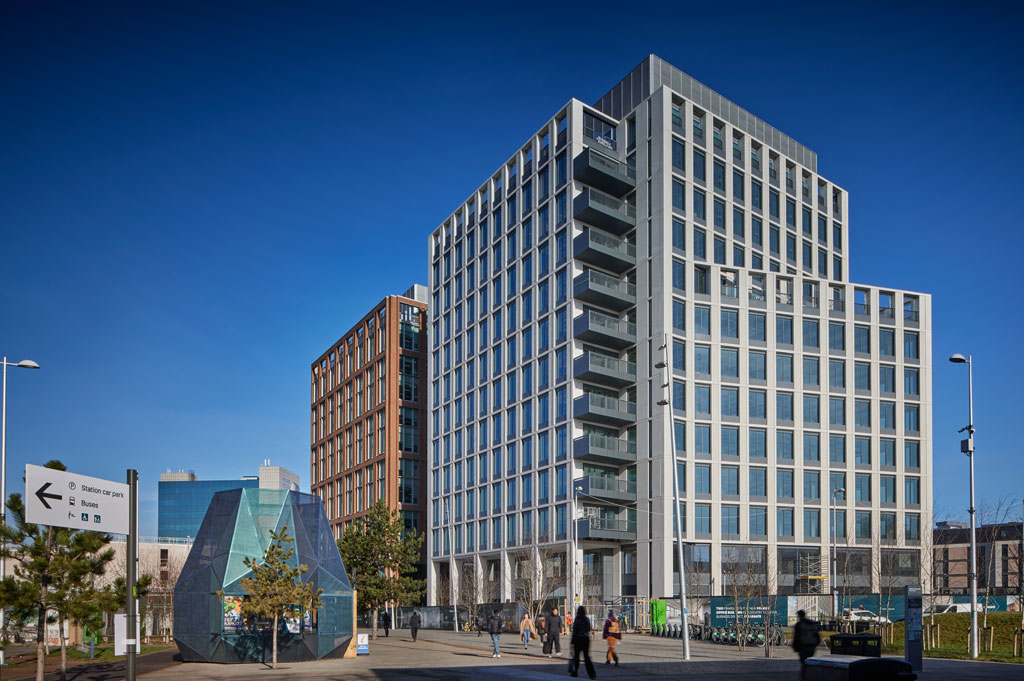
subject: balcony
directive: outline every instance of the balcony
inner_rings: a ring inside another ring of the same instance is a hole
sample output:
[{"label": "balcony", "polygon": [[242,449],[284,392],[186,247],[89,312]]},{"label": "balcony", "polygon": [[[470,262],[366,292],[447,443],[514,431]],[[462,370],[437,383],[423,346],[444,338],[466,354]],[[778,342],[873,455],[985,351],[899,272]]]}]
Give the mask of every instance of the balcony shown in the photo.
[{"label": "balcony", "polygon": [[614,197],[622,197],[636,186],[636,173],[635,169],[620,161],[610,157],[592,148],[587,148],[574,159],[574,179],[601,190]]},{"label": "balcony", "polygon": [[576,299],[620,312],[636,305],[636,286],[612,276],[593,270],[589,270],[575,277],[573,294]]},{"label": "balcony", "polygon": [[575,439],[573,445],[573,457],[590,460],[595,462],[619,465],[625,465],[636,462],[636,443],[595,433],[589,433],[580,438]]},{"label": "balcony", "polygon": [[618,399],[594,393],[588,393],[574,399],[574,417],[613,426],[620,427],[636,423],[636,403]]},{"label": "balcony", "polygon": [[636,502],[636,482],[617,478],[594,475],[585,476],[585,484],[590,497],[620,502]]},{"label": "balcony", "polygon": [[614,234],[620,236],[631,230],[635,225],[636,212],[635,207],[627,203],[596,189],[589,188],[574,199],[574,218]]},{"label": "balcony", "polygon": [[595,517],[577,519],[577,539],[584,539],[614,541],[636,541],[637,535],[635,521],[612,519]]},{"label": "balcony", "polygon": [[574,359],[574,377],[583,380],[611,387],[622,388],[634,384],[636,380],[636,367],[634,363],[593,352],[587,352]]},{"label": "balcony", "polygon": [[627,242],[587,228],[585,231],[574,239],[573,246],[574,256],[582,261],[620,274],[636,266],[635,246]]},{"label": "balcony", "polygon": [[602,313],[594,311],[587,311],[574,319],[573,326],[574,338],[621,350],[636,344],[636,324]]}]

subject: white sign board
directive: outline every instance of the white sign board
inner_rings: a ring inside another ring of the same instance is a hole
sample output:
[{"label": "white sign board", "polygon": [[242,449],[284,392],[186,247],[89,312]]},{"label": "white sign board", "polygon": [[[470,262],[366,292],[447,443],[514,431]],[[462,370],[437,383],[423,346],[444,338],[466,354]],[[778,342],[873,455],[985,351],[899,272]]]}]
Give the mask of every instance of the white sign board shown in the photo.
[{"label": "white sign board", "polygon": [[117,534],[127,534],[129,522],[129,484],[115,482],[32,465],[26,465],[26,491],[25,496],[26,520],[30,523]]},{"label": "white sign board", "polygon": [[[122,656],[126,655],[128,641],[126,640],[127,626],[127,615],[122,613],[114,615],[115,642],[114,651],[115,656]],[[136,638],[132,641],[136,646],[135,651],[139,652],[139,645],[140,637],[139,618],[136,618]]]}]

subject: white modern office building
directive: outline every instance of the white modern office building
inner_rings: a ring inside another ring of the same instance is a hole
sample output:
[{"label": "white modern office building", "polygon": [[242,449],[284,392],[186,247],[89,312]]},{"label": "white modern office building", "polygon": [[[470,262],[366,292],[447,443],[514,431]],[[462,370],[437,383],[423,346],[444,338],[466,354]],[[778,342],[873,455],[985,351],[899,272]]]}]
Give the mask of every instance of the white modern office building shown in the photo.
[{"label": "white modern office building", "polygon": [[931,311],[929,295],[850,282],[850,204],[847,192],[818,173],[815,153],[652,54],[594,105],[571,99],[438,226],[429,237],[431,425],[428,603],[446,605],[470,573],[486,584],[480,601],[511,601],[520,563],[549,565],[568,582],[552,596],[602,603],[678,595],[672,465],[677,465],[687,579],[691,594],[727,594],[736,581],[756,580],[775,593],[877,592],[920,581],[922,538],[931,523]]}]

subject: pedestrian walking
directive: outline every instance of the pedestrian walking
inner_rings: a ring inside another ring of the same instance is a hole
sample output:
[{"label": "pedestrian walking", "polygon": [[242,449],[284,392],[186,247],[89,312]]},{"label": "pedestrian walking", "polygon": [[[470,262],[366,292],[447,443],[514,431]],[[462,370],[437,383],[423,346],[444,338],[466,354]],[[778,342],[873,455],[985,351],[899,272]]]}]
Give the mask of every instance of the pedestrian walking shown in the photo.
[{"label": "pedestrian walking", "polygon": [[493,651],[492,658],[497,659],[501,657],[500,652],[500,639],[503,626],[503,621],[500,615],[500,609],[495,609],[491,617],[489,618],[487,626],[488,632],[491,636],[493,645]]},{"label": "pedestrian walking", "polygon": [[482,633],[486,626],[486,621],[482,615],[477,615],[476,620],[477,636],[480,637]]},{"label": "pedestrian walking", "polygon": [[392,625],[392,621],[391,616],[389,612],[385,611],[382,617],[382,624],[384,629],[385,637],[389,637],[389,631]]},{"label": "pedestrian walking", "polygon": [[421,619],[420,614],[415,610],[410,618],[410,628],[412,636],[413,642],[416,642],[417,638],[417,634],[419,629],[421,625]]},{"label": "pedestrian walking", "polygon": [[570,664],[571,676],[578,677],[580,657],[583,657],[588,677],[592,680],[596,678],[596,672],[591,659],[589,649],[590,645],[591,623],[586,614],[585,606],[578,607],[573,623],[571,638],[571,643],[573,652]]},{"label": "pedestrian walking", "polygon": [[805,610],[799,610],[797,614],[798,620],[794,627],[792,646],[799,656],[801,664],[801,678],[805,678],[806,672],[806,660],[813,655],[817,646],[821,642],[818,623],[806,617]]},{"label": "pedestrian walking", "polygon": [[615,649],[617,644],[621,639],[621,629],[620,624],[613,611],[609,609],[607,619],[605,620],[603,630],[603,637],[607,642],[608,647],[606,655],[606,664],[611,664],[613,660],[617,667],[619,663],[619,659]]},{"label": "pedestrian walking", "polygon": [[547,639],[545,642],[547,648],[546,653],[548,657],[551,657],[553,651],[556,656],[560,656],[561,651],[560,646],[560,636],[563,631],[563,621],[558,612],[558,608],[553,608],[551,614],[547,617],[545,626],[547,634]]},{"label": "pedestrian walking", "polygon": [[525,613],[520,623],[519,630],[524,649],[527,648],[532,634],[533,637],[537,637],[537,631],[532,620],[531,619],[529,613]]}]

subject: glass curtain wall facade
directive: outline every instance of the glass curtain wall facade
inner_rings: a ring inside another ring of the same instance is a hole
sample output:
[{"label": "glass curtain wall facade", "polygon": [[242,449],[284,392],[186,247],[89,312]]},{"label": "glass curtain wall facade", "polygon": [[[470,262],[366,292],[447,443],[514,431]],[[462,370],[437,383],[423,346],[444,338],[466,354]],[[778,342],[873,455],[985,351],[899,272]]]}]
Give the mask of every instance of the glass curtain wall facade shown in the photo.
[{"label": "glass curtain wall facade", "polygon": [[899,571],[880,565],[895,549],[917,551],[931,510],[930,295],[850,283],[847,192],[818,174],[814,153],[652,55],[593,107],[572,99],[433,233],[429,240],[430,489],[428,598],[431,603],[455,600],[450,575],[501,572],[490,595],[504,602],[515,590],[514,564],[561,554],[568,566],[563,589],[593,601],[678,594],[672,465],[678,469],[688,575],[699,593],[717,593],[757,563],[767,588],[788,592],[831,587],[806,577],[828,572],[831,547],[868,550],[874,589],[915,562],[901,552]]}]

